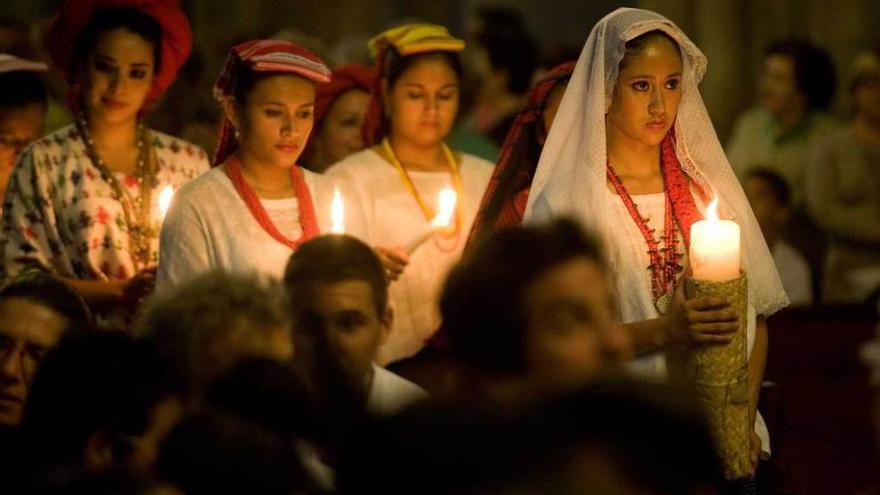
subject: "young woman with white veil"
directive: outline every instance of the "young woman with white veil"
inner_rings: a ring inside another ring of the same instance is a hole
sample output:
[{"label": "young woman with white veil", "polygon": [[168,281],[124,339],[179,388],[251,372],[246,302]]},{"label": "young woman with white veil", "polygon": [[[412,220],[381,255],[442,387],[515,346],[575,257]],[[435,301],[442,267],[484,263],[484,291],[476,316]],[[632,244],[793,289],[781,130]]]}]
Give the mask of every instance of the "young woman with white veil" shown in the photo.
[{"label": "young woman with white veil", "polygon": [[[737,328],[736,316],[724,299],[708,298],[685,300],[680,282],[687,265],[687,250],[691,223],[702,218],[707,202],[715,195],[720,199],[720,216],[738,222],[742,233],[742,264],[749,281],[748,327],[750,414],[756,419],[757,400],[766,359],[767,339],[765,318],[789,303],[765,242],[745,196],[723,152],[697,87],[706,69],[707,59],[676,25],[656,13],[635,9],[620,9],[606,16],[594,27],[579,58],[538,164],[525,214],[525,222],[538,222],[562,215],[572,215],[597,232],[605,244],[620,320],[628,329],[639,357],[633,365],[638,371],[656,379],[666,379],[665,352],[687,345],[713,345],[730,341],[729,334]],[[759,418],[752,440],[752,463],[756,465],[760,450],[768,451],[766,429]]]}]

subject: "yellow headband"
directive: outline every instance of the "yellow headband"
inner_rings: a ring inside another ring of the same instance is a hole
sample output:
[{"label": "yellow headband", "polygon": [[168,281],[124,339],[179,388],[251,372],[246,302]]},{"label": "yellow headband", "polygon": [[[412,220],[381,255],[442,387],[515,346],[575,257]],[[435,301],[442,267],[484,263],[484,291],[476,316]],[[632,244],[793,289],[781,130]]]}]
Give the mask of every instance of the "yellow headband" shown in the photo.
[{"label": "yellow headband", "polygon": [[445,27],[433,24],[409,24],[387,30],[371,39],[368,44],[371,56],[376,57],[388,46],[393,46],[399,54],[404,56],[433,51],[459,52],[465,48],[465,42],[460,39],[453,37]]}]

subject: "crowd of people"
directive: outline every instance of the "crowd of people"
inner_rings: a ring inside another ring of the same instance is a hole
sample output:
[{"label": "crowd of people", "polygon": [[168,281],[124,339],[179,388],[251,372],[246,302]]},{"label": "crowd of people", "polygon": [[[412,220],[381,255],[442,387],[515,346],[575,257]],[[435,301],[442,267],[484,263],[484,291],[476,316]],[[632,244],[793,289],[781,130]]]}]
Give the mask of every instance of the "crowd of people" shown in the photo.
[{"label": "crowd of people", "polygon": [[[752,493],[771,441],[758,407],[768,348],[767,317],[790,305],[871,303],[880,290],[880,52],[866,52],[854,62],[852,122],[840,123],[829,114],[837,77],[829,54],[812,42],[792,38],[767,48],[761,73],[759,106],[742,114],[726,147],[719,141],[699,90],[708,59],[680,28],[658,13],[620,8],[596,23],[578,56],[541,69],[538,47],[521,18],[504,9],[483,8],[473,47],[441,25],[408,22],[379,33],[368,42],[372,66],[354,60],[332,67],[305,45],[283,39],[249,39],[232,46],[212,91],[220,117],[213,152],[149,126],[149,113],[182,70],[193,48],[189,21],[177,0],[66,0],[47,31],[51,66],[18,53],[0,53],[0,187],[4,191],[0,248],[0,482],[7,493],[616,493],[709,494]],[[744,333],[749,473],[731,480],[682,359],[692,349],[726,346],[737,331]],[[713,198],[722,217],[739,225],[748,299],[741,315],[728,297],[686,295],[692,225],[703,219]],[[57,103],[47,81],[56,74],[66,79],[70,123],[44,131]]]}]

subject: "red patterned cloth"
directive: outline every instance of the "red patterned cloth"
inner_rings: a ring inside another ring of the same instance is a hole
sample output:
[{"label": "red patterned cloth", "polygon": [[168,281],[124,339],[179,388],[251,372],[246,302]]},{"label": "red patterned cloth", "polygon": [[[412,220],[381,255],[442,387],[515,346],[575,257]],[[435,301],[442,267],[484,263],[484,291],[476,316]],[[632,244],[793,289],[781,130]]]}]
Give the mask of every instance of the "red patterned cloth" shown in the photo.
[{"label": "red patterned cloth", "polygon": [[575,61],[570,61],[553,68],[530,90],[525,106],[517,116],[506,137],[490,182],[485,192],[468,240],[468,246],[484,235],[502,228],[520,225],[528,198],[529,190],[538,162],[542,146],[537,141],[539,132],[547,133],[542,128],[542,119],[546,101],[553,89],[570,78],[575,65]]},{"label": "red patterned cloth", "polygon": [[314,118],[316,126],[323,120],[335,100],[342,95],[353,89],[359,89],[369,93],[373,81],[375,77],[373,68],[362,64],[349,64],[333,70],[329,83],[321,85],[317,91],[314,110]]},{"label": "red patterned cloth", "polygon": [[70,86],[66,102],[76,113],[79,109],[83,89],[77,78],[76,68],[79,61],[75,60],[75,49],[77,40],[97,10],[106,9],[133,8],[143,12],[156,20],[162,29],[161,52],[161,66],[155,75],[152,88],[148,94],[142,111],[148,110],[172,83],[176,77],[178,71],[190,54],[192,42],[191,30],[187,17],[181,8],[179,0],[66,0],[60,11],[53,20],[49,35],[49,48],[51,57],[55,65],[63,71]]},{"label": "red patterned cloth", "polygon": [[[237,80],[242,71],[249,70],[260,72],[274,72],[295,74],[317,83],[326,83],[330,81],[331,71],[319,57],[304,47],[286,41],[276,40],[252,40],[237,45],[230,50],[222,71],[214,87],[215,97],[221,101],[231,97],[234,92]],[[233,124],[225,117],[221,123],[218,144],[212,163],[213,166],[221,164],[239,147]]]}]

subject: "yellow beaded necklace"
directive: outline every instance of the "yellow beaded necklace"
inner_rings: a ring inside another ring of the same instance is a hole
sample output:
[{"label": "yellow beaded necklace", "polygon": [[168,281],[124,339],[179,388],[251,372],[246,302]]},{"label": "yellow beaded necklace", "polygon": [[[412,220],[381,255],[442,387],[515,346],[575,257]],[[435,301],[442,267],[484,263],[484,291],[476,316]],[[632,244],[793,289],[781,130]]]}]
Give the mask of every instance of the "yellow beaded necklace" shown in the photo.
[{"label": "yellow beaded necklace", "polygon": [[[427,221],[431,221],[436,214],[424,200],[417,190],[411,178],[396,156],[387,137],[382,140],[383,150],[387,157],[400,175],[402,181],[421,209]],[[459,230],[461,222],[461,210],[460,205],[464,198],[463,191],[463,186],[459,167],[451,151],[447,145],[443,142],[442,147],[445,158],[452,177],[453,186],[457,195],[458,201],[456,205],[455,222],[455,230],[448,234],[450,236],[457,234]]]}]

